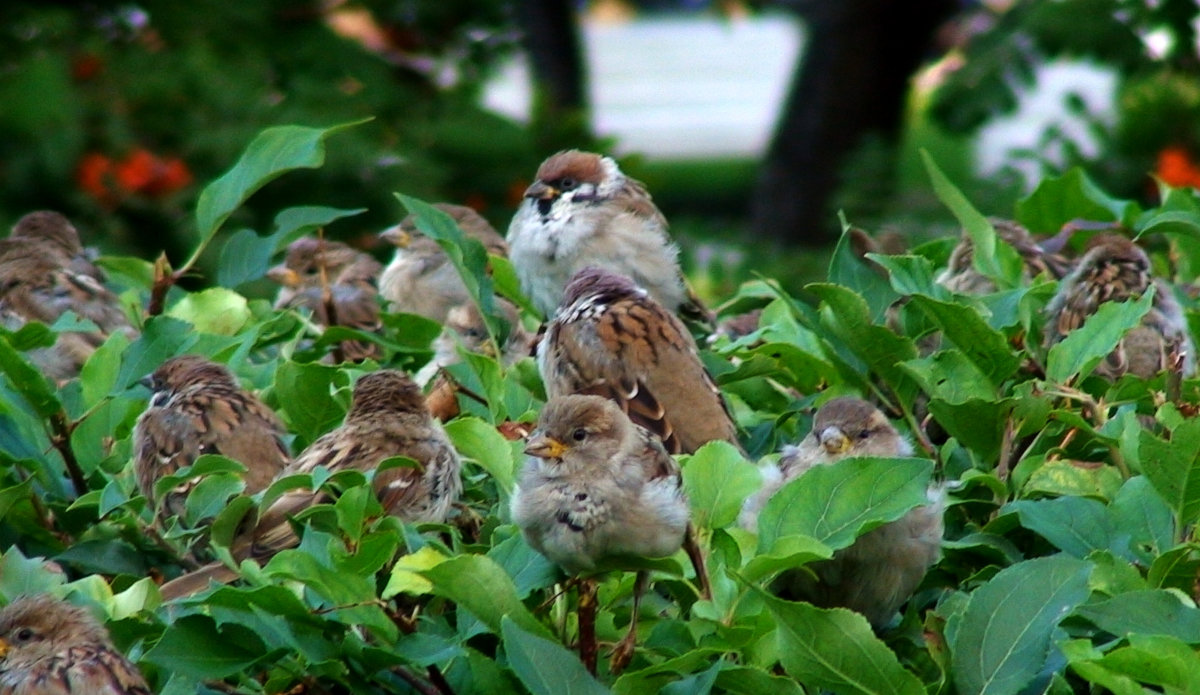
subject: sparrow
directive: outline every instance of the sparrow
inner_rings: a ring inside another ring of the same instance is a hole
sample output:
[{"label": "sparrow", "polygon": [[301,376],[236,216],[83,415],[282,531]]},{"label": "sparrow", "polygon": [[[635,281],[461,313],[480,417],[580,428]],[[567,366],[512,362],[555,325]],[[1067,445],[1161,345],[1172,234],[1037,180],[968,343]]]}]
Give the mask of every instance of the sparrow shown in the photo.
[{"label": "sparrow", "polygon": [[[656,436],[633,423],[614,402],[593,394],[552,397],[545,405],[525,447],[526,460],[511,501],[511,517],[532,547],[572,576],[594,573],[602,561],[628,556],[663,557],[676,553],[690,535],[689,506],[681,486],[680,468]],[[613,656],[616,664],[632,655],[639,602],[649,576],[641,571],[636,584],[630,630]]]},{"label": "sparrow", "polygon": [[[470,296],[458,272],[437,242],[417,230],[414,216],[409,215],[400,223],[381,232],[379,236],[396,247],[394,256],[379,278],[379,293],[389,302],[391,311],[418,314],[443,324],[451,308],[470,302]],[[508,245],[487,221],[471,208],[439,202],[433,206],[450,215],[467,237],[479,241],[490,255],[508,256]]]},{"label": "sparrow", "polygon": [[45,595],[19,597],[0,611],[0,693],[15,695],[69,695],[80,693],[91,695],[152,695],[152,691],[136,667],[114,647],[105,629],[87,610]]},{"label": "sparrow", "polygon": [[622,174],[614,159],[593,153],[571,150],[552,155],[539,166],[534,183],[529,186],[508,230],[509,256],[524,292],[540,312],[549,317],[562,302],[566,286],[573,276],[588,265],[601,267],[630,277],[667,310],[711,324],[711,316],[687,286],[680,268],[678,249],[669,236],[667,220],[652,201],[643,184]]},{"label": "sparrow", "polygon": [[48,377],[61,382],[78,375],[79,370],[92,352],[114,332],[120,331],[131,337],[136,335],[116,296],[94,277],[73,271],[70,258],[51,240],[23,236],[11,237],[0,240],[0,312],[5,328],[15,331],[28,322],[36,321],[50,326],[68,311],[95,324],[95,330],[62,332],[51,349],[31,351],[30,357]]},{"label": "sparrow", "polygon": [[[381,370],[361,376],[354,388],[352,404],[342,425],[314,441],[283,470],[279,477],[312,473],[320,466],[332,472],[345,470],[374,471],[381,461],[394,457],[407,457],[417,461],[418,467],[394,467],[375,473],[372,486],[385,512],[408,522],[443,522],[462,491],[460,459],[441,426],[432,418],[420,389],[408,375],[395,370]],[[312,505],[327,501],[326,493],[302,488],[287,491],[274,501],[253,525],[236,537],[231,547],[232,556],[239,561],[250,557],[261,562],[282,550],[300,543],[290,519]],[[194,593],[208,586],[209,581],[228,582],[237,576],[234,570],[217,563],[197,570],[162,586],[163,597],[176,598]]]},{"label": "sparrow", "polygon": [[[1014,221],[998,218],[989,218],[998,238],[1014,248],[1023,262],[1022,279],[1026,283],[1036,277],[1044,274],[1053,279],[1061,279],[1070,269],[1070,261],[1039,243],[1024,226]],[[973,242],[965,232],[959,242],[952,251],[946,268],[937,276],[936,281],[951,291],[963,294],[983,295],[996,292],[997,288],[994,282],[973,267]]]},{"label": "sparrow", "polygon": [[717,386],[700,361],[696,344],[681,321],[629,278],[601,268],[588,267],[576,274],[568,285],[563,301],[536,349],[539,368],[549,397],[581,393],[599,394],[615,401],[635,422],[659,436],[670,453],[692,453],[708,441],[725,440],[740,448],[733,420]]},{"label": "sparrow", "polygon": [[[928,488],[928,504],[913,509],[900,519],[878,527],[857,538],[851,546],[836,551],[830,559],[809,564],[802,570],[787,570],[775,582],[774,589],[787,598],[808,601],[820,607],[845,607],[863,614],[877,630],[887,625],[900,606],[911,596],[929,568],[938,561],[943,530],[944,487],[938,483]],[[758,514],[771,496],[787,483],[819,465],[827,465],[850,457],[911,457],[913,447],[875,406],[855,397],[839,397],[825,403],[816,413],[811,433],[797,445],[785,447],[778,465],[766,468],[764,488],[746,500],[738,522],[749,531],[756,531]]]},{"label": "sparrow", "polygon": [[106,279],[104,273],[92,261],[97,254],[94,249],[85,249],[82,245],[78,231],[68,219],[60,213],[48,210],[42,210],[29,213],[20,218],[11,230],[10,239],[44,239],[50,248],[62,254],[63,264],[75,273],[89,276],[102,284]]},{"label": "sparrow", "polygon": [[[289,245],[284,262],[269,269],[266,275],[281,285],[275,304],[276,309],[309,309],[316,324],[325,327],[338,325],[375,333],[381,328],[376,283],[381,267],[375,259],[342,243],[304,237]],[[372,342],[347,340],[339,344],[344,360],[355,361],[382,356],[379,346]]]},{"label": "sparrow", "polygon": [[1101,234],[1090,240],[1087,249],[1072,272],[1061,281],[1058,291],[1046,308],[1045,343],[1046,350],[1061,341],[1073,330],[1081,326],[1105,302],[1138,299],[1152,284],[1156,287],[1152,306],[1139,325],[1133,328],[1095,369],[1095,373],[1114,380],[1127,372],[1146,379],[1173,366],[1172,353],[1181,353],[1183,360],[1183,376],[1192,375],[1195,367],[1195,355],[1185,316],[1168,282],[1151,275],[1150,261],[1144,250],[1127,238],[1114,234]]},{"label": "sparrow", "polygon": [[140,491],[154,506],[157,517],[164,520],[173,515],[182,515],[187,496],[195,482],[184,483],[167,493],[164,499],[156,501],[155,486],[160,479],[193,464],[201,454],[218,454],[235,460],[247,467],[244,476],[246,494],[254,494],[266,488],[291,460],[290,452],[284,441],[286,430],[276,414],[254,395],[241,388],[236,378],[225,366],[197,355],[186,355],[168,359],[143,382],[154,392],[151,401],[136,423],[134,434],[134,469]]}]

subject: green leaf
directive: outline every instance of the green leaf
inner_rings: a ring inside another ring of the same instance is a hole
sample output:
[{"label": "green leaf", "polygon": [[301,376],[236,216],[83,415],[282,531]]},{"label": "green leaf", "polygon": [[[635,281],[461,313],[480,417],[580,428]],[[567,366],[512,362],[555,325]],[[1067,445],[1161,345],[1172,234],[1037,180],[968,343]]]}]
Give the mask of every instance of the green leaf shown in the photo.
[{"label": "green leaf", "polygon": [[760,477],[755,467],[747,462],[736,448],[727,442],[713,441],[704,445],[693,455],[682,462],[683,485],[691,506],[693,523],[699,528],[722,528],[731,524],[735,521],[746,497],[756,490],[760,482]]},{"label": "green leaf", "polygon": [[843,231],[831,257],[828,275],[829,282],[849,288],[863,298],[870,309],[872,320],[877,323],[882,321],[889,306],[900,297],[884,277],[863,259],[859,258],[852,250],[850,228],[843,220]]},{"label": "green leaf", "polygon": [[319,206],[299,206],[286,209],[277,214],[274,221],[275,231],[268,236],[260,236],[251,229],[239,229],[223,244],[218,265],[218,284],[225,287],[234,288],[247,282],[263,278],[270,265],[270,259],[278,250],[303,234],[325,226],[339,219],[360,214],[367,208],[342,209]]},{"label": "green leaf", "polygon": [[1139,437],[1139,456],[1143,472],[1157,491],[1177,515],[1177,529],[1185,529],[1200,518],[1200,457],[1200,419],[1187,419],[1172,431],[1170,442],[1165,441],[1145,430],[1141,431]]},{"label": "green leaf", "polygon": [[205,187],[198,199],[196,210],[197,228],[203,248],[233,211],[239,207],[255,192],[268,183],[286,172],[300,168],[318,168],[324,163],[325,153],[324,142],[327,137],[341,130],[366,122],[363,120],[336,125],[325,129],[297,126],[279,126],[266,129],[258,134],[231,169]]},{"label": "green leaf", "polygon": [[465,555],[448,560],[421,572],[433,585],[434,593],[453,601],[476,617],[495,634],[501,634],[502,617],[513,620],[525,630],[539,636],[548,638],[552,637],[547,628],[534,618],[520,601],[514,582],[501,566],[487,556]]},{"label": "green leaf", "polygon": [[953,674],[956,685],[963,694],[1015,695],[1039,673],[1046,660],[1058,622],[1088,596],[1087,579],[1091,569],[1090,563],[1065,556],[1054,556],[1025,561],[1002,570],[989,581],[971,594],[965,612],[950,643]]},{"label": "green leaf", "polygon": [[[552,585],[558,578],[559,572],[556,566],[522,539],[519,532],[513,532],[507,539],[498,542],[493,539],[493,545],[486,555],[500,565],[513,580],[518,597],[525,599],[533,590],[545,588]],[[497,531],[497,537],[502,535]]]},{"label": "green leaf", "polygon": [[460,275],[474,304],[483,318],[489,337],[496,348],[496,354],[500,354],[509,332],[507,321],[496,309],[493,284],[488,272],[488,255],[482,243],[465,235],[450,215],[429,204],[412,197],[397,193],[397,197],[409,213],[414,216],[417,229],[438,243]]},{"label": "green leaf", "polygon": [[922,150],[921,155],[935,192],[940,201],[953,213],[972,241],[973,245],[973,265],[975,269],[994,281],[999,289],[1009,289],[1019,284],[1023,266],[1021,258],[1011,246],[999,240],[991,223],[975,209],[957,187],[942,173],[928,152]]},{"label": "green leaf", "polygon": [[1132,559],[1128,544],[1128,535],[1120,536],[1118,530],[1112,526],[1106,505],[1098,501],[1082,497],[1061,497],[1055,499],[1031,501],[1025,500],[1010,503],[1002,511],[1015,511],[1021,521],[1021,525],[1037,533],[1065,552],[1082,559],[1095,550],[1110,550],[1119,557]]},{"label": "green leaf", "polygon": [[772,496],[759,514],[759,553],[771,552],[778,539],[791,535],[806,535],[823,543],[835,550],[849,546],[858,535],[884,523],[897,520],[911,509],[927,503],[927,489],[934,465],[930,460],[897,458],[864,458],[845,459],[828,465],[819,465],[786,484]]},{"label": "green leaf", "polygon": [[1151,285],[1141,298],[1124,302],[1104,302],[1093,315],[1087,318],[1083,325],[1070,332],[1063,340],[1050,348],[1047,359],[1047,378],[1063,384],[1075,375],[1086,377],[1104,357],[1111,353],[1129,330],[1138,325],[1152,306],[1155,286]]},{"label": "green leaf", "polygon": [[306,441],[310,442],[339,424],[344,416],[346,410],[331,394],[333,383],[340,371],[335,367],[310,363],[304,364],[289,361],[280,363],[276,372],[274,391],[277,399],[282,405],[290,429],[298,434]]},{"label": "green leaf", "polygon": [[1163,692],[1184,695],[1195,695],[1198,691],[1196,683],[1200,683],[1200,655],[1181,641],[1167,636],[1131,634],[1128,639],[1129,645],[1115,649],[1102,656],[1098,650],[1076,649],[1069,653],[1071,668],[1084,678],[1122,695],[1141,695],[1145,692],[1137,683],[1143,683],[1157,687]]},{"label": "green leaf", "polygon": [[1082,168],[1076,167],[1059,177],[1043,179],[1032,194],[1016,202],[1015,211],[1018,221],[1036,233],[1045,234],[1057,234],[1066,223],[1076,219],[1100,222],[1122,220],[1131,202],[1112,198],[1097,187],[1087,176]]},{"label": "green leaf", "polygon": [[1154,488],[1146,476],[1135,476],[1125,482],[1109,505],[1109,512],[1114,528],[1119,529],[1130,536],[1130,545],[1133,552],[1143,563],[1149,564],[1170,548],[1174,542],[1174,523],[1171,510]]},{"label": "green leaf", "polygon": [[1193,644],[1200,643],[1200,609],[1187,605],[1174,593],[1160,589],[1127,592],[1106,600],[1083,605],[1075,609],[1075,614],[1088,620],[1104,631],[1119,637],[1125,637],[1133,633],[1152,635],[1165,635]]},{"label": "green leaf", "polygon": [[597,695],[609,692],[587,672],[577,656],[568,651],[558,643],[523,629],[518,623],[508,616],[503,616],[499,625],[510,667],[532,695]]},{"label": "green leaf", "polygon": [[23,355],[15,349],[10,341],[12,333],[6,330],[0,329],[0,368],[9,378],[12,384],[40,418],[47,418],[53,416],[61,411],[62,407],[56,395],[54,385]]},{"label": "green leaf", "polygon": [[118,331],[110,335],[102,345],[95,350],[82,367],[79,380],[85,407],[91,407],[113,391],[118,379],[122,355],[129,346],[131,341],[124,333]]},{"label": "green leaf", "polygon": [[991,383],[998,384],[1013,376],[1021,364],[1022,358],[1009,345],[1004,335],[991,327],[980,313],[973,307],[958,303],[937,300],[918,295],[912,297],[912,302],[924,312],[942,332],[945,338],[951,342],[983,372],[988,376]]},{"label": "green leaf", "polygon": [[187,323],[168,316],[155,316],[147,320],[139,337],[122,355],[121,370],[117,380],[117,390],[127,389],[142,377],[154,371],[165,361],[171,357],[185,353],[199,339],[196,331]]},{"label": "green leaf", "polygon": [[860,614],[844,609],[819,609],[808,604],[783,601],[756,589],[777,623],[776,634],[780,659],[787,673],[804,684],[838,693],[853,693],[921,695],[925,692],[919,679],[901,666],[895,654],[875,636],[869,624]]},{"label": "green leaf", "polygon": [[198,331],[220,335],[233,335],[239,332],[251,318],[251,312],[244,296],[220,286],[188,294],[167,310],[166,315],[188,322]]},{"label": "green leaf", "polygon": [[237,625],[228,625],[221,629],[208,616],[192,615],[178,619],[171,624],[154,646],[145,654],[144,659],[168,672],[180,673],[198,679],[220,679],[241,672],[264,655],[263,643],[252,631]]},{"label": "green leaf", "polygon": [[501,435],[494,426],[476,417],[462,417],[445,424],[445,431],[456,449],[461,455],[478,463],[496,482],[505,494],[511,493],[515,479],[515,463],[512,444]]}]

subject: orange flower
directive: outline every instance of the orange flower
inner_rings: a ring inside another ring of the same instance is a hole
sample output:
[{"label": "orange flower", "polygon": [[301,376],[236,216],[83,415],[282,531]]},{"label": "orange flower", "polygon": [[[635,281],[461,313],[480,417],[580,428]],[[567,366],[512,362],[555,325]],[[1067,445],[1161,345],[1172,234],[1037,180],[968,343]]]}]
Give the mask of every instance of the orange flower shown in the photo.
[{"label": "orange flower", "polygon": [[1180,146],[1170,146],[1159,151],[1155,173],[1157,177],[1167,184],[1173,187],[1191,187],[1200,188],[1200,168],[1193,162],[1189,153],[1186,149]]},{"label": "orange flower", "polygon": [[179,158],[174,157],[158,161],[158,165],[155,171],[155,177],[143,188],[146,194],[152,196],[165,196],[185,188],[192,183],[193,177],[188,166]]},{"label": "orange flower", "polygon": [[114,186],[114,164],[111,159],[100,153],[93,152],[85,155],[79,161],[76,171],[76,181],[79,188],[106,206],[112,206],[116,201]]},{"label": "orange flower", "polygon": [[143,148],[138,148],[133,151],[124,159],[116,165],[116,179],[123,190],[130,192],[140,192],[147,188],[155,179],[162,164],[154,154]]}]

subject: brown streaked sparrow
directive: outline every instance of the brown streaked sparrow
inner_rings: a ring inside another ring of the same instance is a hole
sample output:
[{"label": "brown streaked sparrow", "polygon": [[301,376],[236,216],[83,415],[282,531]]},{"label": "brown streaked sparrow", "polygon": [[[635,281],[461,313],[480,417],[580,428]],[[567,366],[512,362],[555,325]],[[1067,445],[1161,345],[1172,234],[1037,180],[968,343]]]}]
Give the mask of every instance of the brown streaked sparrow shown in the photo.
[{"label": "brown streaked sparrow", "polygon": [[569,284],[563,302],[537,348],[539,368],[549,397],[579,393],[599,394],[614,399],[633,421],[659,436],[670,453],[692,453],[707,441],[725,440],[740,448],[734,423],[719,390],[700,360],[695,343],[681,321],[630,279],[604,269],[589,267],[576,274]]},{"label": "brown streaked sparrow", "polygon": [[[676,553],[691,535],[688,504],[682,489],[679,467],[655,435],[634,424],[611,400],[590,394],[553,397],[545,406],[524,450],[528,456],[511,501],[512,518],[531,546],[571,575],[591,574],[603,560],[625,556],[664,557]],[[633,653],[639,600],[648,578],[645,572],[639,572],[630,629],[614,655],[614,669],[619,670]],[[698,579],[704,569],[697,565]]]},{"label": "brown streaked sparrow", "polygon": [[115,648],[103,626],[85,609],[45,595],[19,597],[0,611],[0,693],[7,695],[152,695],[152,691],[136,667]]},{"label": "brown streaked sparrow", "polygon": [[[458,272],[437,242],[417,230],[414,217],[410,215],[399,224],[382,232],[380,236],[396,247],[395,255],[379,278],[379,292],[390,304],[390,311],[418,314],[439,322],[445,322],[448,312],[454,307],[468,302],[471,298]],[[490,255],[507,256],[508,245],[485,219],[469,207],[437,202],[435,207],[450,215],[467,237],[479,241]]]},{"label": "brown streaked sparrow", "polygon": [[185,355],[166,360],[146,381],[154,394],[148,407],[138,419],[134,436],[134,468],[140,492],[154,505],[157,518],[183,514],[186,497],[195,483],[184,483],[156,502],[155,487],[160,479],[193,464],[201,454],[219,454],[246,465],[244,477],[246,494],[253,494],[267,487],[291,459],[283,437],[286,432],[277,415],[254,395],[244,390],[227,367],[197,355]]},{"label": "brown streaked sparrow", "polygon": [[[310,238],[302,238],[290,244],[284,262],[268,270],[268,276],[281,285],[275,304],[276,309],[307,309],[312,312],[313,321],[323,327],[344,326],[374,333],[381,328],[380,311],[375,284],[382,266],[373,257],[341,243]],[[367,341],[346,340],[339,344],[344,360],[357,361],[381,356],[380,346]]]},{"label": "brown streaked sparrow", "polygon": [[[998,238],[1015,249],[1023,262],[1022,279],[1027,282],[1044,273],[1051,279],[1061,279],[1070,269],[1070,261],[1058,254],[1050,251],[1037,241],[1025,227],[1015,221],[998,218],[989,218]],[[953,292],[978,295],[994,293],[997,289],[995,282],[973,267],[973,242],[965,232],[951,253],[947,266],[936,278],[937,282]]]},{"label": "brown streaked sparrow", "polygon": [[19,239],[41,239],[46,241],[50,247],[63,254],[61,264],[72,272],[89,276],[102,284],[105,280],[105,275],[92,261],[95,255],[95,250],[83,248],[77,228],[63,215],[55,211],[41,210],[28,213],[20,218],[12,228],[10,238]]},{"label": "brown streaked sparrow", "polygon": [[1183,358],[1183,376],[1190,376],[1195,370],[1195,355],[1185,316],[1169,284],[1162,279],[1152,277],[1150,261],[1145,252],[1128,238],[1114,234],[1102,234],[1090,240],[1086,252],[1078,261],[1074,270],[1061,281],[1057,294],[1046,307],[1045,344],[1046,349],[1061,341],[1073,330],[1079,327],[1106,302],[1137,299],[1154,283],[1155,293],[1152,306],[1139,325],[1131,330],[1096,368],[1095,373],[1113,380],[1127,372],[1146,379],[1172,366],[1172,353],[1181,353]]},{"label": "brown streaked sparrow", "polygon": [[[852,545],[835,552],[831,559],[810,564],[803,570],[788,570],[777,579],[773,588],[787,598],[808,601],[820,607],[845,607],[863,614],[876,629],[888,624],[899,607],[911,596],[929,568],[938,561],[943,530],[944,490],[941,484],[931,486],[928,493],[929,504],[911,510],[898,520],[880,526],[858,537]],[[906,457],[912,454],[912,446],[875,406],[855,397],[839,397],[825,403],[816,414],[811,433],[797,445],[786,447],[777,467],[766,468],[764,488],[747,500],[738,522],[749,530],[757,530],[757,516],[769,498],[788,482],[819,465],[827,465],[853,456]]]},{"label": "brown streaked sparrow", "polygon": [[556,153],[542,163],[506,233],[510,249],[509,255],[522,287],[537,309],[549,317],[561,303],[568,281],[587,265],[601,267],[630,277],[669,311],[711,323],[711,316],[687,287],[679,265],[678,249],[669,237],[666,219],[652,201],[643,184],[624,175],[613,159],[593,153],[571,150]]},{"label": "brown streaked sparrow", "polygon": [[[314,441],[280,475],[312,473],[319,466],[334,472],[345,470],[372,471],[385,459],[401,456],[416,460],[418,468],[394,467],[375,474],[373,488],[386,512],[409,522],[443,522],[461,493],[460,458],[441,427],[430,414],[420,389],[407,374],[394,370],[380,370],[362,376],[355,385],[352,404],[343,424]],[[231,550],[234,558],[262,560],[299,543],[290,518],[311,506],[326,501],[326,494],[308,489],[294,489],[284,493],[265,510],[255,525],[235,538]],[[204,589],[210,581],[225,582],[237,576],[235,571],[217,563],[197,570],[162,586],[163,597],[178,598]]]}]

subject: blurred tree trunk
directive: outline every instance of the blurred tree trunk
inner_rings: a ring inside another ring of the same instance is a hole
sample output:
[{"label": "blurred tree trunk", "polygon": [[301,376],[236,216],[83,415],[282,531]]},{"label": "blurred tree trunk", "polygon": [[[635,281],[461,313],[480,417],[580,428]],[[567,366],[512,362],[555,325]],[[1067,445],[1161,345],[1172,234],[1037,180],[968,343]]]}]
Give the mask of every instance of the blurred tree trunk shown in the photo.
[{"label": "blurred tree trunk", "polygon": [[518,22],[523,31],[525,45],[534,82],[533,125],[545,149],[580,146],[591,138],[588,115],[586,70],[578,21],[573,0],[521,0],[514,3]]},{"label": "blurred tree trunk", "polygon": [[799,0],[790,4],[806,22],[806,47],[760,173],[751,206],[753,227],[758,234],[787,243],[818,245],[828,243],[838,232],[835,214],[827,206],[839,183],[839,168],[845,155],[857,145],[865,134],[876,132],[889,137],[898,134],[910,78],[932,46],[936,29],[957,9],[957,0]]}]

